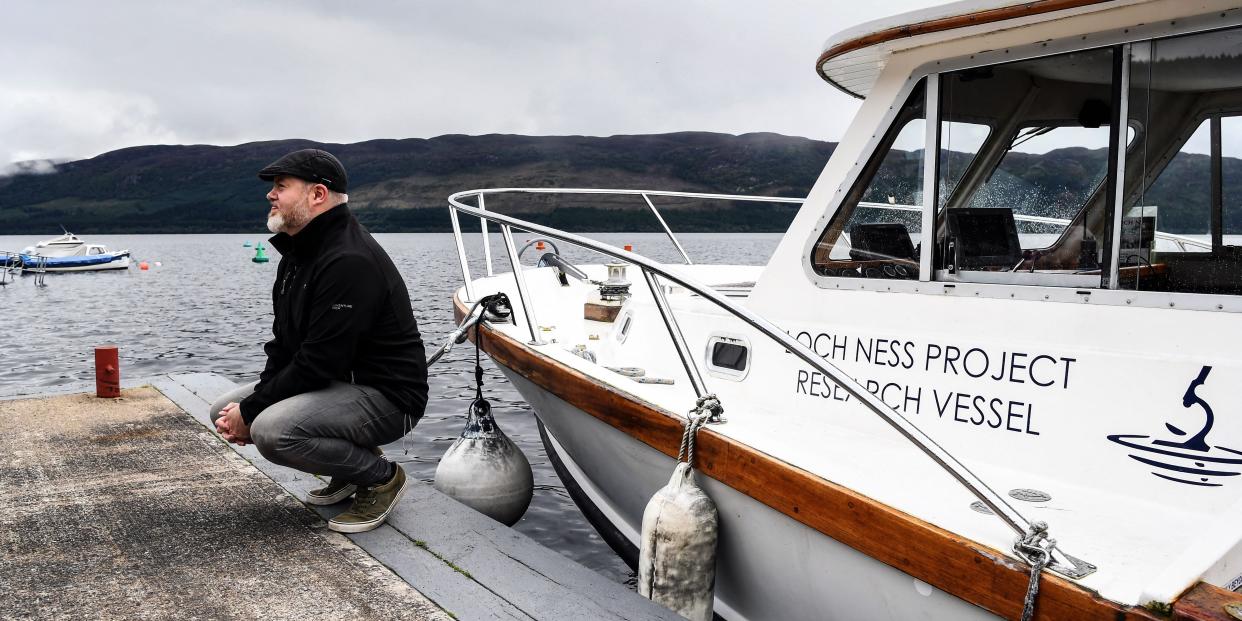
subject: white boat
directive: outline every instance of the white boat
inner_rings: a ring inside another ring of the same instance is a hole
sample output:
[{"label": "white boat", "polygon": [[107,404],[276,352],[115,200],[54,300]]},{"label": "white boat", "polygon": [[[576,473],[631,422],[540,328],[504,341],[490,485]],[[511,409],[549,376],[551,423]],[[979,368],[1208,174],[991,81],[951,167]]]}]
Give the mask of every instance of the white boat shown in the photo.
[{"label": "white boat", "polygon": [[42,241],[24,249],[19,254],[22,265],[25,269],[53,272],[88,271],[127,269],[131,264],[130,250],[110,251],[103,245],[87,243],[75,235],[66,231],[62,236]]},{"label": "white boat", "polygon": [[[505,292],[514,309],[512,322],[484,321],[481,345],[534,408],[557,471],[586,514],[622,556],[633,562],[644,505],[671,475],[688,414],[701,396],[716,395],[725,419],[698,433],[698,478],[720,509],[715,611],[724,619],[1018,619],[1036,568],[1036,619],[1242,619],[1242,441],[1242,253],[1232,177],[1242,174],[1242,12],[1236,3],[1201,0],[992,0],[955,3],[853,28],[831,39],[816,65],[823,79],[865,101],[806,200],[622,190],[471,189],[449,197],[465,285],[453,298],[459,319],[484,295]],[[654,203],[663,197],[800,202],[802,208],[764,266],[695,265],[666,225],[686,264],[671,265],[485,209],[487,197],[515,192],[633,196],[664,221]],[[520,270],[512,230],[591,249],[627,263],[628,292],[614,266],[572,266],[555,254]],[[486,276],[472,277],[459,215],[482,218]],[[486,223],[500,227],[510,272],[494,271]]]}]

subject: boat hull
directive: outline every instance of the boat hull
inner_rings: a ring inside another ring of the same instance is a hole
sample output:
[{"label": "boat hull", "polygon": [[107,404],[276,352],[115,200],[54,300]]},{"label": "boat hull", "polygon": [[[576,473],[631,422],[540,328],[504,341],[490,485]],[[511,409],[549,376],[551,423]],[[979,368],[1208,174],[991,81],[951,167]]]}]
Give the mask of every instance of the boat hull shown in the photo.
[{"label": "boat hull", "polygon": [[[721,522],[717,556],[716,613],[727,619],[996,619],[994,615],[855,550],[715,480],[699,474],[698,481],[717,504]],[[648,499],[669,480],[675,463],[672,458],[585,412],[501,365],[502,371],[533,408],[546,432],[548,449],[566,483],[589,519],[629,563],[635,556],[642,513]]]},{"label": "boat hull", "polygon": [[49,257],[41,259],[28,255],[21,256],[24,269],[33,270],[43,269],[48,272],[72,272],[114,270],[128,269],[131,264],[131,258],[128,252],[123,251],[104,255],[97,255],[62,257]]},{"label": "boat hull", "polygon": [[[716,611],[726,618],[978,618],[993,615],[1013,619],[1021,614],[1030,578],[1029,567],[1001,550],[951,531],[799,467],[731,436],[727,427],[706,427],[698,434],[695,467],[704,488],[720,506],[721,530]],[[548,432],[553,456],[564,462],[570,490],[580,487],[603,519],[584,509],[590,520],[626,535],[611,544],[623,551],[637,542],[640,517],[650,496],[669,480],[683,432],[684,418],[613,384],[589,375],[527,343],[515,325],[482,325],[481,346],[535,410]],[[1159,618],[1149,610],[1108,599],[1080,583],[1046,571],[1040,579],[1038,619]],[[883,476],[900,476],[915,494],[922,489],[918,471],[900,468]],[[456,318],[462,319],[468,310],[459,298],[454,300]],[[911,592],[936,601],[908,601]],[[970,495],[959,494],[952,502],[967,504]],[[1222,590],[1200,583],[1205,593]]]}]

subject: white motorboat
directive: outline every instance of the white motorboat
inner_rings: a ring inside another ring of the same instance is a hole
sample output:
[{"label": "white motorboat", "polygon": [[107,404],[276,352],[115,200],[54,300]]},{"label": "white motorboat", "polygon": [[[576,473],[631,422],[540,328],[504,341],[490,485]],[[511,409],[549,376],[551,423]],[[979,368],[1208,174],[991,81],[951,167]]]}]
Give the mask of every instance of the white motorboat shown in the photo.
[{"label": "white motorboat", "polygon": [[[654,203],[666,196],[720,200],[787,200],[632,190],[508,189],[462,191],[449,198],[465,284],[453,298],[459,319],[484,295],[505,292],[514,309],[512,322],[484,321],[481,345],[534,408],[553,463],[584,512],[622,556],[633,562],[645,503],[672,473],[688,412],[706,394],[718,397],[725,415],[699,432],[697,466],[701,483],[720,509],[715,611],[725,619],[977,619],[1021,617],[1032,574],[1038,578],[1034,614],[1040,619],[1242,619],[1242,434],[1242,339],[1242,248],[1232,178],[1242,173],[1242,13],[1236,2],[1201,0],[993,0],[962,2],[860,26],[832,38],[816,66],[823,79],[865,101],[773,255],[762,267],[703,265],[671,265],[485,209],[487,197],[516,192],[633,196],[665,223]],[[521,269],[513,229],[606,254],[629,267],[571,264],[555,253]],[[483,219],[485,277],[471,276],[459,215]],[[488,223],[500,228],[511,272],[493,272]]]},{"label": "white motorboat", "polygon": [[110,251],[103,245],[87,243],[75,235],[66,231],[62,236],[42,241],[19,252],[22,268],[54,272],[87,271],[126,269],[131,265],[130,250]]}]

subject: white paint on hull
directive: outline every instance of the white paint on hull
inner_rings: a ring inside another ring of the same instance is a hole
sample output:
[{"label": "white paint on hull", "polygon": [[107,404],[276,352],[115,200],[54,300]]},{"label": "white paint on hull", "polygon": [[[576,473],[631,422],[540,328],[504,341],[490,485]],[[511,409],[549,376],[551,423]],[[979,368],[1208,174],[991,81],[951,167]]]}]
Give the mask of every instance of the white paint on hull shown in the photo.
[{"label": "white paint on hull", "polygon": [[[924,595],[909,575],[856,551],[708,477],[700,476],[700,483],[718,505],[720,518],[715,611],[728,620],[764,619],[853,620],[862,619],[891,620],[997,619],[986,611],[939,590]],[[536,411],[567,469],[610,522],[637,545],[637,526],[648,498],[666,482],[675,460],[602,422],[501,366],[501,370]]]},{"label": "white paint on hull", "polygon": [[46,268],[46,272],[71,272],[94,271],[119,270],[127,269],[131,266],[131,261],[130,257],[123,257],[123,258],[104,264],[79,266],[73,267],[50,267]]}]

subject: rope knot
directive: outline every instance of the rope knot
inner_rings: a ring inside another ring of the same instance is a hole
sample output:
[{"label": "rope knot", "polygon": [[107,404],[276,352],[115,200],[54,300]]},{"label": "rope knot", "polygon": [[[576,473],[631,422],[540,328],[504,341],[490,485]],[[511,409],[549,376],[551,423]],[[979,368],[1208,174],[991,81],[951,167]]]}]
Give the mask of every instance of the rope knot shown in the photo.
[{"label": "rope knot", "polygon": [[1030,524],[1025,534],[1015,540],[1014,550],[1031,564],[1031,572],[1025,597],[1022,621],[1029,621],[1033,619],[1040,576],[1045,566],[1051,561],[1053,549],[1056,545],[1056,541],[1048,536],[1048,526],[1046,522],[1036,521]]},{"label": "rope knot", "polygon": [[1015,539],[1015,550],[1030,561],[1035,561],[1042,558],[1045,564],[1051,557],[1051,550],[1056,546],[1056,540],[1048,537],[1048,524],[1043,521],[1035,521],[1030,524],[1026,533],[1022,536]]},{"label": "rope knot", "polygon": [[708,417],[707,422],[714,424],[726,422],[722,416],[724,408],[715,394],[707,394],[697,399],[695,407],[690,412],[691,417],[697,414],[706,413]]}]

